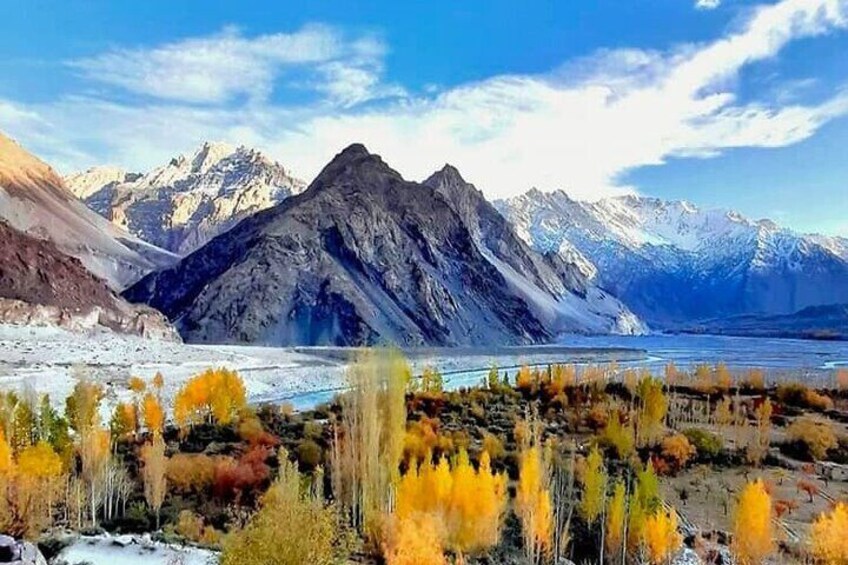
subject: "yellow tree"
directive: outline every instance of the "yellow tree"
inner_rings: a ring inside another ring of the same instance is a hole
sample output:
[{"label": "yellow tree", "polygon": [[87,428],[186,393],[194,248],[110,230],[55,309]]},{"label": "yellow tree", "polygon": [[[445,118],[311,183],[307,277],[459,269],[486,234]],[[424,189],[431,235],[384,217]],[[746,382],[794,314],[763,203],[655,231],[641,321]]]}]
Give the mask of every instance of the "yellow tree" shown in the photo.
[{"label": "yellow tree", "polygon": [[160,512],[167,490],[167,481],[166,477],[167,467],[167,459],[165,453],[165,445],[161,435],[156,434],[150,443],[144,445],[141,450],[142,472],[145,499],[148,505],[154,512],[156,516],[156,527],[158,530],[160,523]]},{"label": "yellow tree", "polygon": [[586,460],[586,465],[583,477],[583,488],[580,509],[581,514],[588,524],[592,525],[602,512],[604,505],[604,501],[607,479],[603,458],[597,446],[593,446]]},{"label": "yellow tree", "polygon": [[668,402],[662,388],[662,382],[650,376],[644,376],[639,383],[637,393],[640,403],[640,408],[638,413],[637,444],[643,446],[652,443],[659,437],[668,408]]},{"label": "yellow tree", "polygon": [[811,528],[811,549],[814,557],[819,561],[828,565],[848,565],[848,504],[840,501],[830,514],[823,513],[816,519]]},{"label": "yellow tree", "polygon": [[628,511],[627,544],[631,551],[635,551],[642,543],[645,524],[648,517],[655,514],[659,509],[661,505],[659,494],[659,483],[652,463],[648,462],[643,469],[636,472],[636,482],[633,492],[630,497]]},{"label": "yellow tree", "polygon": [[336,510],[312,494],[304,492],[301,486],[303,481],[295,466],[283,451],[278,477],[263,497],[260,509],[253,516],[244,528],[233,532],[224,539],[220,565],[330,565],[347,562],[340,539]]},{"label": "yellow tree", "polygon": [[163,430],[165,417],[163,408],[156,396],[152,393],[147,393],[144,397],[142,402],[144,421],[145,426],[150,433],[156,435],[161,434]]},{"label": "yellow tree", "polygon": [[222,425],[227,425],[234,421],[240,412],[246,405],[246,392],[243,381],[235,371],[220,368],[218,369],[209,369],[187,381],[177,393],[174,399],[174,418],[177,424],[181,427],[197,424],[204,421],[214,421]]},{"label": "yellow tree", "polygon": [[541,449],[537,444],[524,449],[520,455],[519,474],[519,482],[517,487],[515,503],[516,512],[521,521],[524,540],[525,554],[530,562],[537,563],[550,551],[553,529],[553,520],[550,488],[550,471]]},{"label": "yellow tree", "polygon": [[396,519],[387,542],[384,546],[384,556],[387,565],[447,565],[447,560],[445,559],[441,536],[439,531],[440,527],[433,515],[427,514],[417,514],[419,515]]},{"label": "yellow tree", "polygon": [[760,563],[774,551],[774,538],[772,526],[772,503],[771,498],[761,480],[757,480],[746,485],[739,497],[733,519],[733,534],[732,551],[737,562],[741,565],[755,565]]},{"label": "yellow tree", "polygon": [[35,445],[27,447],[18,454],[17,469],[17,505],[20,511],[20,516],[24,524],[23,529],[27,536],[34,536],[50,526],[52,519],[53,502],[60,487],[60,478],[63,472],[62,459],[47,442],[40,442]]},{"label": "yellow tree", "polygon": [[606,518],[606,528],[605,537],[606,549],[613,561],[616,562],[615,556],[620,553],[623,545],[627,510],[627,503],[626,488],[623,481],[617,480],[613,490],[613,495],[609,503]]},{"label": "yellow tree", "polygon": [[431,516],[440,529],[440,546],[447,547],[460,554],[481,552],[497,544],[506,503],[506,477],[491,470],[488,454],[483,452],[478,470],[473,468],[463,449],[457,456],[452,470],[444,456],[435,466],[428,457],[419,467],[412,466],[403,476],[398,486],[396,508],[394,518],[395,526],[408,526],[417,522],[423,514]]},{"label": "yellow tree", "polygon": [[677,529],[677,514],[673,510],[669,512],[659,511],[646,519],[643,532],[643,541],[649,561],[656,565],[669,562],[671,558],[680,548],[682,544],[682,537]]}]

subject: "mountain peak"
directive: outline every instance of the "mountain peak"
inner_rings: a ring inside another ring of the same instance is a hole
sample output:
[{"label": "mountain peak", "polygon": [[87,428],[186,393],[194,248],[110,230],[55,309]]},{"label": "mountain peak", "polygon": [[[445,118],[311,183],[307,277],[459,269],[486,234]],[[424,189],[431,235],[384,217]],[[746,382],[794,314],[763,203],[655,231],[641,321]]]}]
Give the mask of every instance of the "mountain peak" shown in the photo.
[{"label": "mountain peak", "polygon": [[343,160],[350,160],[370,156],[372,155],[365,146],[363,143],[352,143],[342,150],[332,161]]},{"label": "mountain peak", "polygon": [[18,190],[43,188],[46,186],[63,187],[61,180],[51,167],[30,153],[15,140],[0,133],[0,183],[4,184],[7,190],[14,189]]},{"label": "mountain peak", "polygon": [[462,176],[458,169],[452,165],[446,163],[442,168],[434,173],[422,183],[426,185],[435,188],[464,186],[468,184]]},{"label": "mountain peak", "polygon": [[206,141],[194,154],[191,160],[191,166],[192,172],[205,172],[227,156],[234,152],[234,148],[229,145],[222,142],[218,142]]}]

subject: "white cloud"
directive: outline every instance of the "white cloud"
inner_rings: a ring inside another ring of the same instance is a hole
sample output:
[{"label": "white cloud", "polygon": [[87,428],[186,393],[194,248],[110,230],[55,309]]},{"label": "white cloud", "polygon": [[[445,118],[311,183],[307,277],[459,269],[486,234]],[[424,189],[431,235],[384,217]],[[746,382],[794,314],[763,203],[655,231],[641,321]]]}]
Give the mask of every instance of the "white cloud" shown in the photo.
[{"label": "white cloud", "polygon": [[696,0],[695,5],[696,9],[701,10],[713,10],[719,7],[721,3],[721,0]]},{"label": "white cloud", "polygon": [[[423,178],[448,160],[491,197],[511,196],[534,186],[544,189],[564,188],[579,197],[594,198],[634,189],[621,183],[622,175],[636,167],[659,164],[671,157],[711,157],[733,147],[780,147],[806,139],[825,123],[848,112],[848,92],[835,92],[826,100],[805,104],[789,100],[739,102],[736,84],[747,66],[775,57],[788,42],[847,27],[848,5],[844,0],[787,0],[755,9],[739,27],[711,43],[679,46],[667,51],[609,50],[569,63],[545,76],[512,75],[362,106],[363,101],[404,91],[379,80],[386,48],[369,37],[346,45],[339,56],[339,41],[294,43],[326,46],[296,50],[298,60],[311,59],[311,87],[325,96],[317,103],[285,107],[270,101],[275,80],[286,81],[283,70],[266,65],[258,95],[241,79],[230,79],[213,62],[204,62],[202,76],[215,76],[216,94],[203,98],[203,89],[170,84],[157,95],[169,99],[134,105],[96,98],[68,97],[48,105],[15,106],[48,122],[56,139],[104,162],[118,162],[140,170],[160,163],[176,152],[190,150],[204,139],[222,139],[264,148],[304,178],[312,178],[331,157],[349,143],[362,142],[409,178]],[[251,45],[249,52],[281,53],[270,40],[233,35],[226,42]],[[35,140],[47,155],[59,157],[59,164],[91,165],[95,162],[57,153],[56,147]],[[194,55],[175,65],[188,73],[203,49],[190,49]],[[154,88],[136,82],[136,71],[123,75],[132,91]],[[252,95],[253,103],[213,102],[232,99],[237,94]],[[207,38],[174,44],[209,45]],[[214,49],[213,61],[229,60]],[[170,52],[170,45],[144,53]],[[29,134],[13,124],[10,130]],[[186,104],[201,99],[206,105]]]},{"label": "white cloud", "polygon": [[379,83],[385,49],[381,41],[373,37],[349,40],[335,28],[319,25],[312,25],[290,34],[282,33],[246,38],[235,28],[225,28],[221,33],[208,37],[188,39],[152,48],[116,49],[97,56],[71,61],[67,63],[88,78],[136,93],[163,99],[193,103],[221,103],[241,95],[249,96],[253,101],[265,101],[279,78],[285,78],[287,71],[311,72],[314,76],[314,87],[340,97],[345,101],[361,101],[371,97],[372,88]]}]

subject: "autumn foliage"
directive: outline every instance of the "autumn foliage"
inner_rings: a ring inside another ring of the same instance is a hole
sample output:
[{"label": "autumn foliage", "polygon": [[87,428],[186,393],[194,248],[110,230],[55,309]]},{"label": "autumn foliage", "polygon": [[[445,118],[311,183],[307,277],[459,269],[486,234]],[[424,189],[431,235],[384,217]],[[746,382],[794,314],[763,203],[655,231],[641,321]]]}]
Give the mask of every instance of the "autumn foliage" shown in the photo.
[{"label": "autumn foliage", "polygon": [[755,565],[760,563],[774,551],[774,536],[772,522],[772,502],[765,485],[760,479],[746,485],[739,497],[736,510],[733,519],[733,536],[732,551],[737,562],[741,565]]},{"label": "autumn foliage", "polygon": [[209,421],[213,421],[225,425],[234,421],[240,412],[246,405],[246,391],[242,380],[235,371],[224,369],[209,369],[189,380],[178,392],[174,400],[174,418],[177,424],[182,427]]},{"label": "autumn foliage", "polygon": [[521,521],[524,534],[525,552],[534,561],[550,552],[553,532],[552,505],[548,464],[540,446],[534,445],[523,450],[520,456],[519,475],[519,481],[516,494],[515,505],[516,513]]},{"label": "autumn foliage", "polygon": [[811,551],[817,560],[828,565],[843,565],[848,564],[848,503],[838,503],[831,513],[822,513],[811,526]]},{"label": "autumn foliage", "polygon": [[677,529],[677,514],[673,511],[669,512],[659,511],[646,519],[644,527],[643,541],[649,561],[658,565],[667,562],[681,546],[683,539]]},{"label": "autumn foliage", "polygon": [[488,454],[483,451],[477,470],[472,466],[465,451],[460,451],[452,465],[443,456],[436,465],[428,460],[404,473],[398,488],[395,514],[397,525],[408,527],[416,521],[420,522],[422,515],[429,515],[441,536],[440,544],[449,549],[463,553],[475,553],[491,547],[498,542],[501,524],[506,505],[506,476],[492,471]]}]

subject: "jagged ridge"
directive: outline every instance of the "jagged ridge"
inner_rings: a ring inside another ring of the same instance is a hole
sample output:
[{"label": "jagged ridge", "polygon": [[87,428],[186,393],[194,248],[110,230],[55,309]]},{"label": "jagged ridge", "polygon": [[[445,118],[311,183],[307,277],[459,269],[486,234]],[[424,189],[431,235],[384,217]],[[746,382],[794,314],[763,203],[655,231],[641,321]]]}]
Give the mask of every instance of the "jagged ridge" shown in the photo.
[{"label": "jagged ridge", "polygon": [[145,174],[131,173],[112,167],[99,167],[69,176],[66,180],[70,188],[94,210],[115,224],[144,240],[182,255],[189,253],[251,214],[274,205],[303,189],[304,183],[290,175],[283,166],[256,150],[240,147],[234,148],[222,143],[206,142],[190,156],[180,155],[168,163]]},{"label": "jagged ridge", "polygon": [[403,344],[472,344],[535,343],[550,340],[557,331],[631,331],[641,327],[625,308],[590,285],[572,280],[577,270],[557,260],[540,257],[522,242],[494,209],[453,170],[446,169],[422,184],[407,181],[359,144],[348,147],[331,161],[305,192],[245,220],[184,259],[175,268],[147,277],[125,294],[132,300],[149,302],[174,320],[189,341],[348,345],[384,342]]}]

